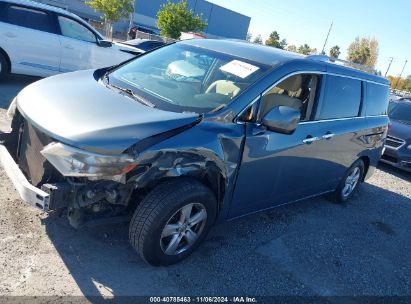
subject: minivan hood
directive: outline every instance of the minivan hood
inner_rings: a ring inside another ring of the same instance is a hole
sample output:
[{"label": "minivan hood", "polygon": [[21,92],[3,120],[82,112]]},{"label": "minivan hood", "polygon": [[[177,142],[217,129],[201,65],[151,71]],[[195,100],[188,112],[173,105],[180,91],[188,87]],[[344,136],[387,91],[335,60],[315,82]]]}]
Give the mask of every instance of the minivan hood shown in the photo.
[{"label": "minivan hood", "polygon": [[43,132],[57,140],[70,145],[97,153],[118,154],[143,139],[194,123],[199,119],[199,115],[195,113],[178,113],[165,111],[149,107],[116,91],[106,87],[104,83],[95,79],[93,71],[88,70],[64,74],[44,79],[30,85],[23,90],[17,97],[17,107],[20,112],[30,123]]},{"label": "minivan hood", "polygon": [[403,123],[399,121],[393,120],[391,120],[391,127],[389,130],[388,135],[407,141],[411,141],[411,125],[409,124]]}]

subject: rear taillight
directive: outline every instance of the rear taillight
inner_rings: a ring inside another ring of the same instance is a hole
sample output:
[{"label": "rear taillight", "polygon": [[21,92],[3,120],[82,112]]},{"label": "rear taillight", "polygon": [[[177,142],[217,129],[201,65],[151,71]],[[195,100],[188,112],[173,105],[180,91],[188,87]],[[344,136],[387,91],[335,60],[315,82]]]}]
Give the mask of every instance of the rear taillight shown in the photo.
[{"label": "rear taillight", "polygon": [[392,123],[390,121],[388,124],[388,129],[391,129],[392,127]]}]

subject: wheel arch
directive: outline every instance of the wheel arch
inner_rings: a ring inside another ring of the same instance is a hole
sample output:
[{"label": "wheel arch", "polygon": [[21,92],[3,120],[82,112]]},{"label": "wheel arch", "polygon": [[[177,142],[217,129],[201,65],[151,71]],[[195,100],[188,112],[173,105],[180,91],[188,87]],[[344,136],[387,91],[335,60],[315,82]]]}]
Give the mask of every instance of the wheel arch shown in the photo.
[{"label": "wheel arch", "polygon": [[223,204],[223,199],[225,194],[225,190],[224,181],[221,174],[217,173],[218,172],[212,173],[201,174],[201,172],[194,172],[190,174],[185,174],[177,176],[165,176],[161,178],[150,181],[144,188],[145,192],[147,192],[153,189],[160,184],[167,181],[173,180],[186,179],[190,179],[198,181],[211,190],[215,196],[218,205],[217,208],[218,212],[221,211]]},{"label": "wheel arch", "polygon": [[7,73],[11,73],[11,69],[12,69],[11,65],[11,61],[10,58],[4,49],[0,47],[0,54],[3,55],[7,62],[8,66]]},{"label": "wheel arch", "polygon": [[369,156],[365,155],[364,155],[359,158],[359,159],[363,161],[364,165],[364,172],[362,177],[362,181],[364,181],[368,173],[370,166],[370,160]]},{"label": "wheel arch", "polygon": [[206,155],[196,152],[189,152],[163,151],[157,153],[150,161],[147,165],[144,173],[130,178],[127,182],[135,182],[137,186],[136,191],[144,195],[161,183],[168,180],[183,178],[191,178],[200,182],[211,190],[214,194],[218,205],[217,208],[218,214],[223,209],[230,178],[235,174],[227,173],[227,165],[215,154],[211,155],[211,152]]}]

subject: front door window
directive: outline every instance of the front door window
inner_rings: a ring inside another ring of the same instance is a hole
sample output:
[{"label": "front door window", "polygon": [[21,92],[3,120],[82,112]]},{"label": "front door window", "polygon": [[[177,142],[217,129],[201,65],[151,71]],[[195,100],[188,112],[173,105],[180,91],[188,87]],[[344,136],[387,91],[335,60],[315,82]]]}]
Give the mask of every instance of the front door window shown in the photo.
[{"label": "front door window", "polygon": [[319,76],[314,74],[299,74],[290,77],[284,80],[264,94],[262,97],[259,117],[262,118],[273,108],[279,106],[287,106],[295,109],[301,112],[301,121],[311,120],[312,116],[317,88],[319,80]]},{"label": "front door window", "polygon": [[72,20],[72,19],[61,16],[59,16],[58,19],[61,30],[61,34],[66,37],[82,41],[94,43],[96,42],[96,37],[94,33],[87,28],[76,21]]}]

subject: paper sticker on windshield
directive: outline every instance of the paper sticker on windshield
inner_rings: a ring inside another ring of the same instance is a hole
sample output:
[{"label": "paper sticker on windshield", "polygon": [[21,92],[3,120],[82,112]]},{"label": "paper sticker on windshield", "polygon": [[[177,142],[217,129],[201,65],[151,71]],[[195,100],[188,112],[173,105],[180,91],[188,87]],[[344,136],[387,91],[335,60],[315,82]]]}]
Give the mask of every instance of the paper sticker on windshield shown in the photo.
[{"label": "paper sticker on windshield", "polygon": [[245,78],[247,77],[259,69],[259,67],[252,65],[248,63],[237,60],[232,60],[232,61],[220,67],[220,70],[232,74],[241,78]]}]

